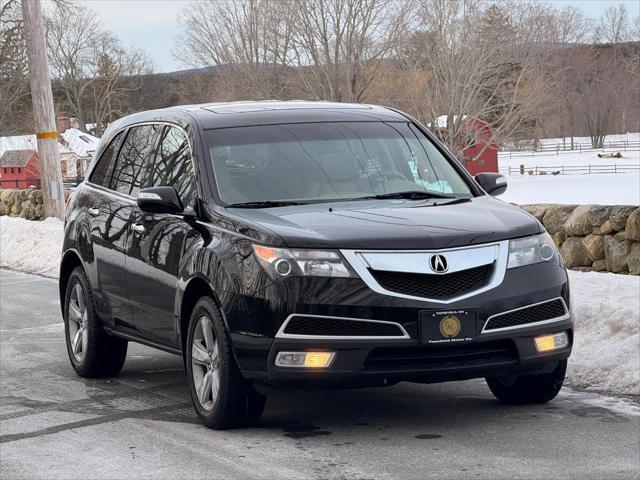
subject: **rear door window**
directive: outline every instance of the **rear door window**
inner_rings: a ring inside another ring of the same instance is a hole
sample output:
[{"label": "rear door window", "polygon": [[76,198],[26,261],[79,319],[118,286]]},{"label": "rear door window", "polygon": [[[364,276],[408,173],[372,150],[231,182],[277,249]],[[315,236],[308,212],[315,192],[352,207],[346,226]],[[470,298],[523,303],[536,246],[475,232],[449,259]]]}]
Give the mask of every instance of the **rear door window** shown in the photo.
[{"label": "rear door window", "polygon": [[145,126],[134,127],[130,129],[120,150],[110,183],[110,188],[120,193],[132,196],[136,195],[144,183],[148,173],[149,164],[153,154],[159,131],[161,130],[162,126],[156,125],[143,125]]},{"label": "rear door window", "polygon": [[106,149],[104,150],[90,176],[89,181],[93,184],[109,188],[111,171],[112,171],[114,162],[119,148],[124,137],[124,132],[119,132],[112,140]]},{"label": "rear door window", "polygon": [[158,149],[152,169],[150,186],[173,186],[179,195],[184,206],[191,204],[193,177],[193,169],[190,146],[186,134],[180,129],[175,127],[167,126],[162,133]]}]

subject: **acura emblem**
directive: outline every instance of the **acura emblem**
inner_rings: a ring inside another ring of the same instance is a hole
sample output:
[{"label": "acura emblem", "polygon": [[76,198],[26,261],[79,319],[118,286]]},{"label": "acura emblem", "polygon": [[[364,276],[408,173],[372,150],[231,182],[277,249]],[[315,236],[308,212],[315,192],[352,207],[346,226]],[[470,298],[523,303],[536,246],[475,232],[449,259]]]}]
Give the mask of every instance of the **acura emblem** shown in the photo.
[{"label": "acura emblem", "polygon": [[438,273],[443,273],[447,272],[448,268],[446,257],[442,255],[436,254],[429,257],[429,264],[432,271]]}]

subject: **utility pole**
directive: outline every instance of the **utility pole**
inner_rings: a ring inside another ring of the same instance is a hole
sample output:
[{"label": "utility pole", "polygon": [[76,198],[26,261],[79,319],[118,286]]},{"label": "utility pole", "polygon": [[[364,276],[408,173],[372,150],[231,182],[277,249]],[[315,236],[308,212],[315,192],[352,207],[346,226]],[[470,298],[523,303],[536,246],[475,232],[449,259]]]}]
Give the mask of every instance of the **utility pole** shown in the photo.
[{"label": "utility pole", "polygon": [[48,68],[45,35],[42,14],[41,0],[22,0],[22,7],[25,37],[26,41],[31,92],[38,153],[40,166],[41,184],[43,190],[44,204],[44,216],[63,219],[64,213],[64,198],[58,152],[58,135],[56,127],[54,107]]}]

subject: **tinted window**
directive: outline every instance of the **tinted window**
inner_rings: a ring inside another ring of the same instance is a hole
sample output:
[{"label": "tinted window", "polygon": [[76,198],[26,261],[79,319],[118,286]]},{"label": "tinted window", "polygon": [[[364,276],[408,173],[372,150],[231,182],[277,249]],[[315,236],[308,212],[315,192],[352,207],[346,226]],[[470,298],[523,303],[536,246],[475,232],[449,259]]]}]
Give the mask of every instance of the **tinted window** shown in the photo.
[{"label": "tinted window", "polygon": [[151,125],[144,125],[146,126],[132,127],[129,131],[118,156],[111,180],[110,184],[112,189],[124,194],[135,196],[141,187],[146,175],[148,171],[149,161],[153,151],[158,132],[161,126]]},{"label": "tinted window", "polygon": [[172,186],[177,190],[184,205],[189,205],[191,201],[191,197],[193,170],[189,145],[188,140],[184,133],[180,129],[173,127],[166,127],[163,131],[155,161],[152,169],[151,186]]},{"label": "tinted window", "polygon": [[89,180],[94,184],[106,187],[109,187],[109,175],[116,155],[124,135],[124,132],[119,132],[114,138],[103,152],[92,173]]}]

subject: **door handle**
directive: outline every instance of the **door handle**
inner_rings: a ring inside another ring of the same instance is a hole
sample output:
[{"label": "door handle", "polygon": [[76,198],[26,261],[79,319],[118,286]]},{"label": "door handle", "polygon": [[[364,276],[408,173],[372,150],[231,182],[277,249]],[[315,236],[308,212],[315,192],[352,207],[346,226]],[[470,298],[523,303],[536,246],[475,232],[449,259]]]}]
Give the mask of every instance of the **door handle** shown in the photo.
[{"label": "door handle", "polygon": [[130,228],[131,230],[132,231],[138,233],[142,233],[146,230],[145,229],[144,225],[140,224],[132,224]]},{"label": "door handle", "polygon": [[87,210],[90,215],[94,217],[98,216],[99,212],[99,209],[97,208],[90,208]]}]

